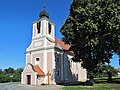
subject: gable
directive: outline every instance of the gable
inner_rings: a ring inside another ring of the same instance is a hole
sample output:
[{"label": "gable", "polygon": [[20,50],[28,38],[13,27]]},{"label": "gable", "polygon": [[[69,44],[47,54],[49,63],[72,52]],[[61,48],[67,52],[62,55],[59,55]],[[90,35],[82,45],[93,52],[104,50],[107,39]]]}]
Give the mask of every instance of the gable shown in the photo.
[{"label": "gable", "polygon": [[35,72],[33,68],[32,64],[27,64],[24,69],[23,72],[31,73]]}]

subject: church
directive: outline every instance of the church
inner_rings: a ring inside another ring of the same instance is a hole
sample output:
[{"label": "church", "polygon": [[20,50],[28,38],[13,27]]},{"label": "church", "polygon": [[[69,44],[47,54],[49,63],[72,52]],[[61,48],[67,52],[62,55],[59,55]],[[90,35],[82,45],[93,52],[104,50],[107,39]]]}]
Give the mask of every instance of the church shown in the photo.
[{"label": "church", "polygon": [[26,50],[26,65],[21,75],[21,84],[35,85],[48,84],[59,84],[75,82],[82,81],[86,81],[87,79],[87,70],[82,67],[80,62],[74,62],[73,63],[72,58],[74,54],[73,52],[68,50],[70,46],[66,44],[62,41],[56,38],[55,35],[55,25],[54,23],[50,21],[48,12],[46,10],[44,6],[44,9],[40,12],[39,17],[39,19],[33,22],[32,36],[32,40],[30,45],[29,46]]}]

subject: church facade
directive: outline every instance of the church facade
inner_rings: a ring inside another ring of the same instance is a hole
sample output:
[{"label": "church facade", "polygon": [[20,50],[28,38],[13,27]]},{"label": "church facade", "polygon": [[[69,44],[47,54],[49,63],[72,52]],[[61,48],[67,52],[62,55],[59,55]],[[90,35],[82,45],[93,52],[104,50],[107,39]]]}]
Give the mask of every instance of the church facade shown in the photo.
[{"label": "church facade", "polygon": [[21,78],[21,84],[40,85],[41,84],[57,84],[74,82],[81,81],[86,81],[87,77],[87,74],[86,69],[83,68],[79,62],[73,62],[71,58],[74,56],[73,52],[69,51],[68,50],[70,46],[65,44],[64,42],[56,38],[55,37],[55,24],[49,20],[49,16],[45,8],[40,12],[39,18],[38,20],[33,22],[32,41],[30,45],[26,50],[26,65],[22,73]]}]

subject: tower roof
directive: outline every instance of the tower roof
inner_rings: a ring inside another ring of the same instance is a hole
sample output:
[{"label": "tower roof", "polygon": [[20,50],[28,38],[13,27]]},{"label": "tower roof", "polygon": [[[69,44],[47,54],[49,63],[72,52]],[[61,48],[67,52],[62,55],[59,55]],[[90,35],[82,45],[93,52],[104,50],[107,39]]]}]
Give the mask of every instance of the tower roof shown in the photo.
[{"label": "tower roof", "polygon": [[45,18],[43,17],[49,18],[49,15],[47,11],[46,10],[45,5],[44,8],[41,12],[40,11],[39,18]]}]

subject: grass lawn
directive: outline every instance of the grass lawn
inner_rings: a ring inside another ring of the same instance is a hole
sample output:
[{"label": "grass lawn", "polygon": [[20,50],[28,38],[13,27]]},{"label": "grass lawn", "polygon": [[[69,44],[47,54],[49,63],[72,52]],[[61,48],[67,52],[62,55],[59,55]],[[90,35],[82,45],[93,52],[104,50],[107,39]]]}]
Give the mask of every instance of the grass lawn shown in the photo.
[{"label": "grass lawn", "polygon": [[94,88],[93,86],[77,86],[79,85],[75,86],[67,86],[63,87],[63,89],[61,90],[120,90],[120,84],[109,84],[105,83],[107,84],[95,84]]},{"label": "grass lawn", "polygon": [[107,78],[99,78],[95,79],[95,83],[97,83],[93,86],[95,87],[92,86],[88,86],[78,85],[69,85],[62,88],[62,90],[120,90],[120,77],[118,78],[113,78],[113,83],[107,83]]}]

